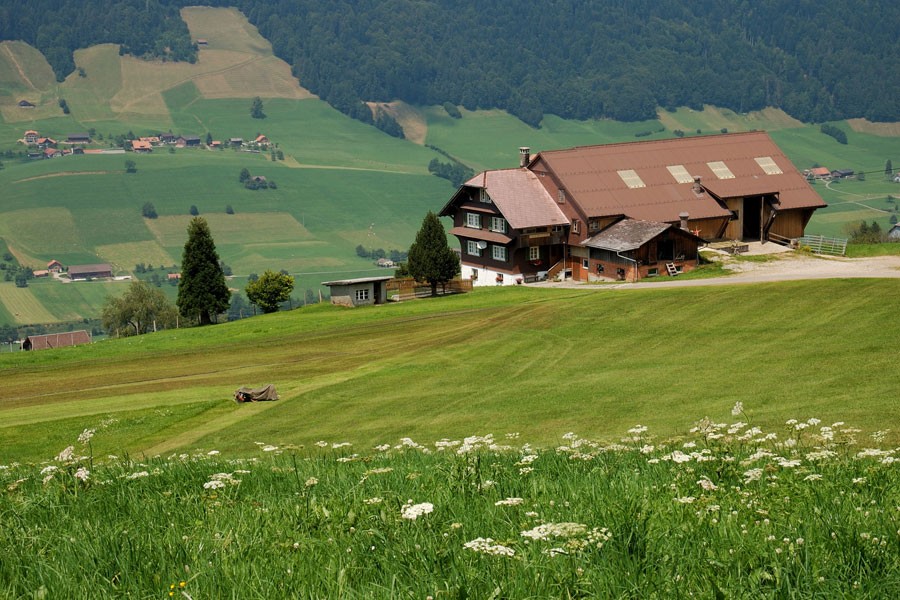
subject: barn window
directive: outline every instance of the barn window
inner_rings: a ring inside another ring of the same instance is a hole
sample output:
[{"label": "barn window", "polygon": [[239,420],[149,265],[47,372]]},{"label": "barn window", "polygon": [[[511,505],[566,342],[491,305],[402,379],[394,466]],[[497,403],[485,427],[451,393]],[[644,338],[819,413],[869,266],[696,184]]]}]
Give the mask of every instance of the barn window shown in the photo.
[{"label": "barn window", "polygon": [[635,170],[618,170],[617,173],[628,188],[633,189],[642,188],[647,187]]},{"label": "barn window", "polygon": [[758,157],[754,159],[756,163],[760,166],[767,175],[783,174],[783,171],[778,166],[772,158],[768,156]]},{"label": "barn window", "polygon": [[666,167],[675,180],[679,183],[693,183],[693,178],[687,170],[683,165],[671,165]]},{"label": "barn window", "polygon": [[356,301],[365,301],[369,300],[370,292],[368,288],[364,289],[356,289],[355,295]]},{"label": "barn window", "polygon": [[715,161],[711,162],[706,163],[712,171],[716,176],[719,180],[726,179],[734,179],[735,177],[728,167],[724,162],[720,161]]}]

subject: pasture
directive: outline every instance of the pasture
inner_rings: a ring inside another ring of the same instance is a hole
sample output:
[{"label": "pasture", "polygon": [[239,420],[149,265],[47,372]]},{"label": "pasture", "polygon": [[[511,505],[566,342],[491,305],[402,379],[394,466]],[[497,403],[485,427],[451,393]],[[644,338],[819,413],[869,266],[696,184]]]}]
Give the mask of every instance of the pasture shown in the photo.
[{"label": "pasture", "polygon": [[[666,437],[683,432],[700,415],[719,413],[738,401],[753,406],[755,423],[772,428],[794,415],[846,421],[871,431],[900,419],[893,392],[891,341],[892,303],[883,301],[899,292],[897,281],[841,280],[674,290],[563,290],[523,288],[480,290],[468,295],[355,310],[322,305],[201,329],[177,330],[56,351],[5,355],[0,361],[6,391],[0,392],[0,460],[36,460],[78,432],[111,415],[128,424],[130,437],[95,443],[96,452],[139,456],[197,448],[240,454],[261,438],[276,444],[312,444],[318,439],[343,439],[365,447],[409,436],[425,439],[518,431],[536,444],[552,444],[566,430],[608,439],[640,421]],[[279,402],[237,406],[230,401],[232,391],[243,384],[275,383],[283,398]],[[147,413],[192,404],[193,418],[143,421]],[[31,448],[13,440],[41,439]]]}]

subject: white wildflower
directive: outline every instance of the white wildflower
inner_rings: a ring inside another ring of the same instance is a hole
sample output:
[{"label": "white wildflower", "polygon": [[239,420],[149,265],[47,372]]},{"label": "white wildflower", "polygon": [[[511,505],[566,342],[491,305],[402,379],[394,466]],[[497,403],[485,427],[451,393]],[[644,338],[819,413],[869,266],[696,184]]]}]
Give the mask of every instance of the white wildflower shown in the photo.
[{"label": "white wildflower", "polygon": [[226,485],[224,481],[218,480],[211,480],[203,484],[203,488],[208,490],[212,490],[224,488]]},{"label": "white wildflower", "polygon": [[148,477],[149,477],[149,473],[146,471],[141,471],[139,472],[135,472],[128,475],[125,478],[129,480],[134,480],[139,478]]},{"label": "white wildflower", "polygon": [[89,479],[90,471],[84,467],[79,467],[74,474],[75,478],[85,482]]},{"label": "white wildflower", "polygon": [[705,491],[714,491],[719,488],[711,480],[706,477],[704,477],[697,481],[697,484]]},{"label": "white wildflower", "polygon": [[755,468],[749,470],[744,473],[744,483],[749,483],[753,481],[758,481],[762,476],[763,472],[763,468]]},{"label": "white wildflower", "polygon": [[430,503],[423,503],[413,504],[411,498],[401,509],[401,518],[408,520],[416,520],[419,516],[432,513],[434,509],[434,505]]},{"label": "white wildflower", "polygon": [[689,504],[693,503],[696,499],[695,497],[691,496],[686,496],[682,497],[678,497],[674,498],[675,503],[685,504]]},{"label": "white wildflower", "polygon": [[373,505],[380,504],[383,502],[383,498],[379,497],[374,497],[363,500],[365,501],[363,502],[368,505]]},{"label": "white wildflower", "polygon": [[87,428],[78,436],[79,443],[83,444],[87,444],[92,438],[96,430]]},{"label": "white wildflower", "polygon": [[325,441],[320,440],[320,441],[315,442],[315,444],[314,445],[318,447],[324,448],[328,446],[328,443]]},{"label": "white wildflower", "polygon": [[508,497],[507,499],[501,500],[495,502],[495,506],[513,506],[520,505],[524,502],[522,498],[514,497]]},{"label": "white wildflower", "polygon": [[587,526],[583,524],[571,522],[562,522],[560,523],[548,523],[540,525],[532,529],[520,532],[522,536],[536,540],[543,540],[553,538],[568,538],[580,536],[587,532]]},{"label": "white wildflower", "polygon": [[734,405],[730,413],[734,416],[738,416],[745,411],[742,402],[738,401],[734,404]]},{"label": "white wildflower", "polygon": [[308,487],[312,487],[318,484],[319,482],[318,478],[313,477],[309,477],[305,482],[305,486]]},{"label": "white wildflower", "polygon": [[40,472],[41,475],[45,475],[50,474],[58,470],[58,467],[54,465],[50,465],[48,466],[43,468]]},{"label": "white wildflower", "polygon": [[59,454],[56,458],[57,461],[62,462],[67,462],[72,460],[74,456],[74,446],[68,446],[61,452]]},{"label": "white wildflower", "polygon": [[207,456],[215,456],[220,454],[220,451],[216,450],[212,450],[207,453]]},{"label": "white wildflower", "polygon": [[273,445],[265,445],[262,449],[262,451],[266,452],[270,452],[278,450],[278,447]]},{"label": "white wildflower", "polygon": [[496,544],[492,538],[483,538],[479,537],[462,545],[464,548],[483,554],[495,556],[506,556],[511,557],[515,555],[515,551],[511,548],[500,544]]}]

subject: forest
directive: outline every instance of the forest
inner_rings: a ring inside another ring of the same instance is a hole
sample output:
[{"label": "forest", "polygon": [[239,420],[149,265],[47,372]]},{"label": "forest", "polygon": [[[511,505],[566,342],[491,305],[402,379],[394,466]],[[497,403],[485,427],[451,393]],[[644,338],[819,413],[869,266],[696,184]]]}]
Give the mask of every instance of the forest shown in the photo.
[{"label": "forest", "polygon": [[[459,0],[206,0],[204,4],[238,7],[271,43],[276,54],[291,65],[301,84],[343,112],[372,124],[379,119],[363,102],[402,100],[413,104],[438,105],[448,102],[470,109],[503,108],[535,127],[546,113],[576,119],[603,117],[626,121],[654,118],[658,107],[715,105],[743,113],[772,105],[807,123],[861,117],[874,121],[900,121],[900,46],[897,42],[900,4],[891,0],[869,0],[862,4],[845,0],[547,0],[541,3]],[[175,60],[194,60],[196,51],[176,10],[193,2],[182,0],[7,0],[0,9],[0,38],[25,40],[44,52],[60,79],[75,69],[70,55],[74,49],[102,42],[124,43],[123,52]],[[382,128],[392,129],[389,117],[382,116]]]}]

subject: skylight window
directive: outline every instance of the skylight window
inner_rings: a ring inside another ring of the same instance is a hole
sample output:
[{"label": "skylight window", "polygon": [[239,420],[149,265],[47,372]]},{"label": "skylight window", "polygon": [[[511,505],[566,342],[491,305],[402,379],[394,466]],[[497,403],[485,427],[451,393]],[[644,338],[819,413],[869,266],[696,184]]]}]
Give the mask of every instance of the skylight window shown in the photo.
[{"label": "skylight window", "polygon": [[728,167],[721,161],[714,161],[712,162],[708,162],[707,164],[714,174],[720,179],[734,179],[735,177]]},{"label": "skylight window", "polygon": [[666,167],[669,172],[675,179],[679,183],[692,183],[694,179],[683,165],[671,165]]},{"label": "skylight window", "polygon": [[767,156],[762,157],[758,157],[754,159],[757,163],[764,171],[767,175],[771,175],[782,174],[783,172],[774,161],[771,157]]},{"label": "skylight window", "polygon": [[626,185],[631,189],[642,188],[646,187],[646,186],[638,174],[633,170],[619,170],[617,173]]}]

